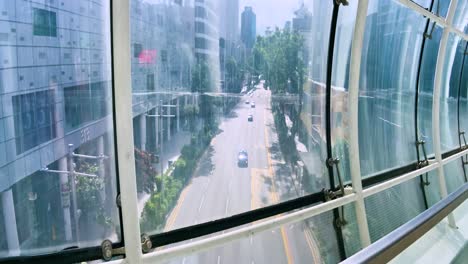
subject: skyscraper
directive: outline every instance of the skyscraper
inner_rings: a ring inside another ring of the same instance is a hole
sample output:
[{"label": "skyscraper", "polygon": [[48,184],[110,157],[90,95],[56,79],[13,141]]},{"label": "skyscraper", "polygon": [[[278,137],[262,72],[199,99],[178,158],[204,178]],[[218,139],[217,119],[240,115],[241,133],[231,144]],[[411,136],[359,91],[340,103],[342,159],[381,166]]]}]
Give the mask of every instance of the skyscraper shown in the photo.
[{"label": "skyscraper", "polygon": [[256,36],[256,15],[253,11],[252,7],[246,6],[243,12],[242,11],[241,24],[241,39],[247,49],[252,49],[254,45]]}]

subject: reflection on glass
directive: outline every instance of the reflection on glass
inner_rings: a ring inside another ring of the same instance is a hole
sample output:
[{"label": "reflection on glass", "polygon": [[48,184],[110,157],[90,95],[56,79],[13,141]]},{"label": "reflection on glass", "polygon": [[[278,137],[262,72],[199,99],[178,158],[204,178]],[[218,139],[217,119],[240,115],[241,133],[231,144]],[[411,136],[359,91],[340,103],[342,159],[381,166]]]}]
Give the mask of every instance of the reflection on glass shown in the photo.
[{"label": "reflection on glass", "polygon": [[430,155],[434,153],[432,142],[433,144],[432,129],[432,110],[434,82],[435,70],[437,62],[437,56],[442,32],[442,28],[436,26],[432,34],[432,39],[426,39],[421,62],[421,71],[419,80],[417,80],[419,83],[418,108],[418,120],[417,118],[418,134],[419,140],[424,140],[427,154]]},{"label": "reflection on glass", "polygon": [[[303,4],[291,3],[257,4],[247,5],[241,1],[215,0],[177,1],[172,2],[133,0],[131,4],[131,53],[133,106],[132,110],[140,221],[142,232],[157,233],[205,222],[248,211],[319,191],[328,185],[326,170],[325,96],[326,54],[333,3],[329,1],[307,1]],[[275,4],[283,14],[285,4],[296,12],[290,12],[291,21],[283,21],[256,13],[262,9],[270,8]]]},{"label": "reflection on glass", "polygon": [[466,33],[468,22],[468,2],[466,1],[458,1],[453,20],[453,25],[460,30],[465,32]]},{"label": "reflection on glass", "polygon": [[93,1],[89,0],[71,1],[33,1],[15,0],[1,2],[0,10],[0,98],[0,257],[41,254],[60,251],[66,248],[80,248],[99,245],[105,239],[120,242],[120,226],[115,198],[117,193],[113,141],[111,68],[110,63],[110,11],[108,1]]},{"label": "reflection on glass", "polygon": [[406,182],[395,186],[382,192],[380,192],[369,197],[365,198],[365,202],[370,235],[372,243],[399,227],[425,210],[423,196],[420,186],[419,177]]},{"label": "reflection on glass", "polygon": [[[360,78],[359,97],[359,134],[361,169],[364,176],[411,163],[416,160],[416,153],[414,131],[414,110],[416,75],[423,32],[426,20],[417,13],[390,0],[375,1],[369,6],[364,38]],[[436,52],[428,54],[436,57]],[[420,118],[431,118],[426,115]]]},{"label": "reflection on glass", "polygon": [[450,33],[448,38],[445,59],[443,66],[441,86],[440,103],[440,126],[441,148],[443,152],[459,147],[458,118],[457,114],[459,85],[460,72],[461,68],[461,63],[464,55],[465,43],[461,41],[460,37]]},{"label": "reflection on glass", "polygon": [[447,189],[447,193],[452,193],[465,183],[466,175],[465,169],[463,167],[462,161],[461,159],[457,159],[445,165],[444,166],[444,172]]},{"label": "reflection on glass", "polygon": [[[255,234],[247,238],[242,239],[202,252],[167,261],[166,263],[177,264],[184,263],[188,264],[195,263],[331,263],[337,263],[341,261],[337,242],[333,225],[333,214],[330,212],[326,212],[303,221],[292,224],[280,226],[279,228]],[[357,237],[352,237],[353,234],[349,233],[347,239],[351,239],[358,240]],[[350,217],[348,222],[355,222],[355,219]]]},{"label": "reflection on glass", "polygon": [[[341,9],[338,15],[335,40],[331,87],[331,116],[332,128],[331,132],[332,146],[332,156],[340,158],[340,171],[344,181],[351,181],[349,158],[349,117],[347,109],[348,105],[348,90],[349,68],[351,47],[358,2],[351,2],[345,9]],[[338,183],[337,173],[335,173],[335,183]]]}]

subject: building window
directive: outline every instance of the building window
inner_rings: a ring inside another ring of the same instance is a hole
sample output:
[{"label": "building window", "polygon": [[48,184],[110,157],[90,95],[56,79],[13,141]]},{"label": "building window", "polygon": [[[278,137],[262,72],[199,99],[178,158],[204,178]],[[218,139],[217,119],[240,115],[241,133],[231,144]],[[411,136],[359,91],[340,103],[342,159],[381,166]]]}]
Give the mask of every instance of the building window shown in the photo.
[{"label": "building window", "polygon": [[162,27],[164,24],[163,16],[161,14],[157,14],[157,25]]},{"label": "building window", "polygon": [[18,155],[40,144],[55,138],[55,127],[54,108],[55,110],[54,94],[53,90],[47,90],[38,92],[14,96],[12,98],[14,114],[14,122],[16,141],[16,151]]},{"label": "building window", "polygon": [[195,38],[195,48],[200,49],[208,49],[207,40],[203,38]]},{"label": "building window", "polygon": [[161,50],[161,61],[163,62],[167,62],[167,51],[165,50]]},{"label": "building window", "polygon": [[155,75],[153,74],[148,74],[147,77],[147,91],[154,91],[155,89]]},{"label": "building window", "polygon": [[105,95],[105,90],[107,86],[106,82],[98,82],[96,83],[80,85],[64,88],[65,114],[65,118],[66,130],[69,131],[87,123],[93,121],[103,118],[107,114],[106,107],[107,103]]},{"label": "building window", "polygon": [[46,10],[37,8],[33,8],[33,34],[37,36],[46,36],[55,37],[57,36],[56,13],[51,11]]},{"label": "building window", "polygon": [[139,57],[141,53],[143,48],[142,49],[142,44],[136,43],[132,44],[134,45],[134,58],[139,58]]}]

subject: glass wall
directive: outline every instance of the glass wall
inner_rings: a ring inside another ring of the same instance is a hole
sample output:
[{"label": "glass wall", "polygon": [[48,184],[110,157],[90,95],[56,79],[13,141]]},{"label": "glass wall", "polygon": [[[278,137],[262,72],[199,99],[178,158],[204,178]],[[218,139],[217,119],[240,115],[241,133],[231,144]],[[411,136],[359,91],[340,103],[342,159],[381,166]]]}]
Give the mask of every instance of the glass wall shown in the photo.
[{"label": "glass wall", "polygon": [[319,191],[328,186],[325,120],[326,54],[333,2],[308,1],[301,5],[291,4],[290,20],[278,22],[262,13],[261,5],[241,5],[239,1],[187,1],[179,3],[133,0],[131,4],[131,23],[133,122],[140,221],[142,232],[153,234],[206,222],[274,204]]},{"label": "glass wall", "polygon": [[[361,169],[363,177],[390,169],[407,165],[416,161],[414,108],[416,79],[423,32],[426,21],[424,17],[407,8],[388,0],[370,2],[367,16],[363,48],[359,93],[359,134]],[[419,116],[425,120],[431,116]],[[436,53],[427,53],[436,57]]]},{"label": "glass wall", "polygon": [[[298,198],[315,205],[345,195],[335,191],[338,181],[350,182],[349,86],[351,50],[359,1],[351,1],[346,7],[331,0],[284,1],[226,0],[130,0],[130,73],[132,98],[127,110],[133,116],[126,128],[133,130],[133,139],[136,175],[138,216],[142,234],[166,236],[171,231],[251,212],[255,219],[260,209]],[[112,64],[111,27],[111,2],[102,0],[11,0],[0,2],[0,258],[54,253],[69,249],[97,249],[106,238],[115,243],[123,242],[119,208],[117,204],[119,171],[115,159],[114,114]],[[414,164],[418,159],[416,141],[424,139],[426,152],[433,157],[432,112],[435,70],[443,29],[397,0],[369,0],[364,31],[358,92],[359,151],[361,172],[364,179]],[[233,262],[250,263],[336,263],[361,249],[355,204],[350,203],[312,218],[170,262],[211,263]],[[431,172],[365,198],[366,214],[372,242],[377,240],[408,221],[441,199],[437,172]],[[468,131],[468,65],[466,40],[452,31],[448,39],[442,76],[440,119],[442,151],[454,150],[464,143],[459,136],[459,131]],[[465,156],[444,166],[448,190],[452,192],[466,181]],[[414,0],[418,4],[445,19],[451,1]],[[467,3],[459,0],[453,26],[467,32]],[[331,171],[327,159],[331,156],[341,161]]]},{"label": "glass wall", "polygon": [[100,245],[105,238],[116,242],[120,242],[120,222],[115,201],[117,194],[112,106],[110,31],[110,9],[108,1],[35,1],[15,0],[0,2],[0,127],[0,257],[20,255],[25,256],[60,251],[67,248],[79,248]]},{"label": "glass wall", "polygon": [[464,44],[459,37],[451,33],[448,38],[447,46],[441,85],[440,106],[440,126],[441,148],[443,152],[459,147],[458,118],[458,105],[459,79],[461,68],[461,62],[463,58],[465,45]]},{"label": "glass wall", "polygon": [[418,79],[419,84],[418,107],[417,131],[419,140],[424,140],[426,151],[428,155],[433,155],[434,152],[432,142],[433,144],[432,129],[432,111],[434,82],[435,70],[437,62],[437,56],[443,29],[436,25],[435,28],[431,34],[431,39],[427,38],[425,43],[421,65],[421,71],[419,81]]}]

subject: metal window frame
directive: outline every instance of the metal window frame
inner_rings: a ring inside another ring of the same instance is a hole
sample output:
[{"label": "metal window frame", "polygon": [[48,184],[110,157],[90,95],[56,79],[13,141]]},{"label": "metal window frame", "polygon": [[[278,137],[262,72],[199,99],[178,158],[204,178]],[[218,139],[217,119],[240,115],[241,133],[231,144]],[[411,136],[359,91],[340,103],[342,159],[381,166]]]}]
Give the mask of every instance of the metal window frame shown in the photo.
[{"label": "metal window frame", "polygon": [[[330,188],[332,189],[336,188],[334,168],[335,167],[327,162],[333,159],[331,132],[331,82],[333,67],[334,48],[335,44],[336,31],[338,15],[339,15],[340,5],[337,1],[331,0],[333,4],[333,9],[330,23],[331,23],[329,35],[326,74],[326,83],[325,106],[325,122],[326,126],[325,130],[326,136],[326,147],[327,153],[326,166],[328,170],[328,175]],[[342,228],[336,225],[333,225],[337,241],[340,258],[343,261],[346,257],[346,253]],[[333,211],[334,224],[340,218],[340,214],[338,208],[334,208]],[[338,163],[336,166],[340,166]]]},{"label": "metal window frame", "polygon": [[[440,135],[440,102],[442,79],[446,54],[447,42],[451,28],[450,26],[446,26],[443,31],[439,47],[437,59],[434,83],[432,114],[432,122],[433,144],[435,159],[439,165],[437,168],[437,172],[439,181],[439,191],[443,199],[448,195],[442,160],[441,142]],[[456,0],[451,0],[450,5],[445,22],[449,25],[452,23],[458,1]],[[449,225],[452,227],[456,227],[455,221],[453,215],[449,213],[448,217]]]},{"label": "metal window frame", "polygon": [[[136,179],[133,149],[133,141],[128,139],[133,137],[133,130],[127,128],[132,123],[131,108],[131,94],[130,47],[130,0],[111,1],[111,35],[114,94],[114,116],[116,139],[116,151],[121,201],[122,224],[123,232],[122,236],[125,247],[125,258],[108,262],[109,263],[151,263],[206,250],[257,233],[278,228],[282,225],[294,223],[348,204],[355,203],[360,235],[362,247],[367,246],[370,242],[364,203],[364,198],[410,180],[423,173],[436,170],[445,182],[442,166],[464,155],[468,154],[468,150],[457,149],[447,154],[442,154],[440,150],[440,139],[439,122],[433,125],[433,130],[438,134],[438,139],[434,139],[434,146],[438,148],[435,159],[430,161],[430,165],[420,169],[412,170],[402,174],[405,170],[395,169],[392,177],[382,177],[378,175],[372,182],[361,177],[359,156],[353,154],[350,158],[353,193],[337,199],[316,205],[309,201],[311,206],[291,213],[291,206],[284,214],[272,219],[263,220],[253,223],[248,226],[228,231],[221,235],[205,238],[178,246],[164,249],[143,255],[140,238],[139,219],[135,204],[137,203],[136,188]],[[358,104],[359,68],[361,64],[361,58],[368,0],[360,0],[358,6],[358,10],[352,44],[350,68],[350,86],[349,90],[350,116],[350,149],[352,153],[359,153],[358,137]],[[468,36],[451,25],[457,1],[452,0],[446,20],[441,18],[420,6],[409,0],[398,0],[401,4],[434,21],[440,26],[444,27],[444,32],[439,49],[434,86],[434,98],[439,98],[442,72],[448,35],[451,31],[467,41]],[[39,261],[50,263],[73,261],[77,262],[100,258],[100,247],[66,250],[61,252],[29,257],[23,256],[11,258],[0,259],[0,263],[11,263]],[[434,100],[433,111],[433,119],[435,114],[439,115],[439,100]],[[277,204],[276,209],[285,204]],[[446,189],[445,184],[440,190]],[[387,172],[381,174],[391,175]]]}]

